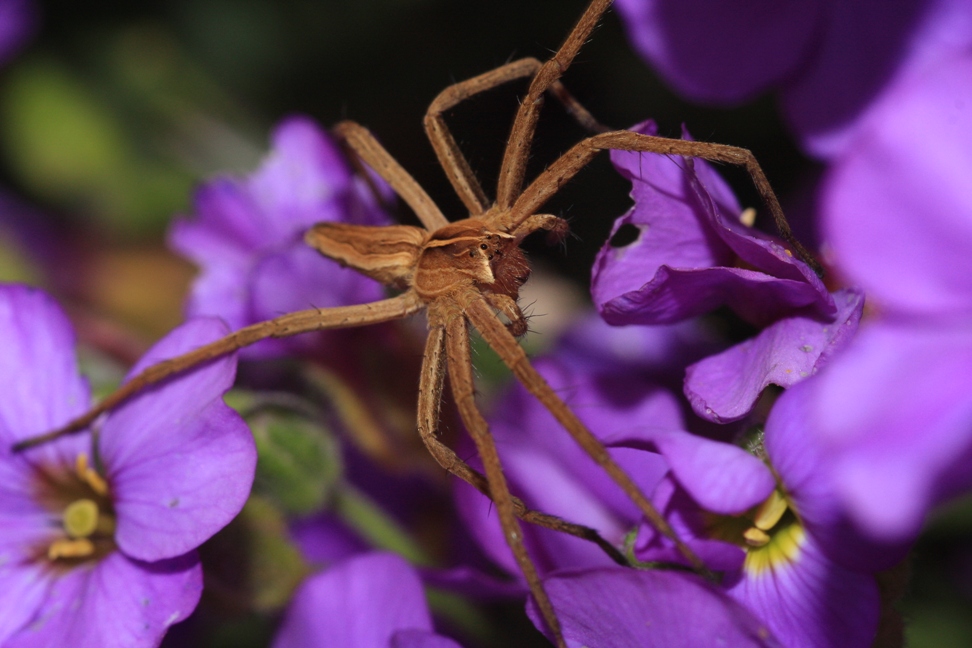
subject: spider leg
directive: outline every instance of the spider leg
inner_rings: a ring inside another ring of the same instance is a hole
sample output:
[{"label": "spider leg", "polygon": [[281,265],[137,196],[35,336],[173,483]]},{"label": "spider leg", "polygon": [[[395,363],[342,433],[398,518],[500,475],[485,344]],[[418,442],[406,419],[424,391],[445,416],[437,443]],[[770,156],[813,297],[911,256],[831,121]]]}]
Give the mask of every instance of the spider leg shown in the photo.
[{"label": "spider leg", "polygon": [[245,327],[229,335],[179,356],[158,363],[147,368],[120,387],[87,412],[57,430],[21,441],[13,446],[15,452],[85,429],[100,415],[115,408],[147,387],[187,370],[196,365],[228,354],[267,338],[279,338],[319,330],[354,327],[399,319],[418,312],[425,306],[413,292],[407,292],[396,297],[366,304],[300,311]]},{"label": "spider leg", "polygon": [[[556,244],[563,241],[569,230],[569,225],[564,219],[548,214],[532,214],[509,232],[518,244],[527,236],[538,230],[547,230],[548,243]],[[498,213],[494,222],[503,224],[507,221],[507,217]]]},{"label": "spider leg", "polygon": [[566,182],[591,161],[602,150],[623,150],[682,156],[732,164],[744,167],[771,214],[781,236],[794,250],[797,255],[820,276],[824,272],[817,260],[793,235],[776,195],[755,157],[749,150],[729,145],[668,138],[645,135],[628,131],[616,131],[594,135],[579,142],[553,163],[532,182],[516,200],[508,214],[507,230],[514,230],[527,220],[538,209]]},{"label": "spider leg", "polygon": [[[458,195],[472,216],[478,216],[488,209],[490,202],[445,122],[444,112],[475,95],[511,81],[533,75],[543,65],[536,58],[523,58],[467,80],[452,85],[444,89],[431,103],[424,118],[425,130],[441,165]],[[603,132],[609,130],[597,121],[566,89],[559,81],[554,81],[548,90],[582,126],[592,132]]]},{"label": "spider leg", "polygon": [[331,129],[336,137],[344,143],[350,151],[371,168],[392,187],[395,191],[416,214],[427,230],[434,231],[449,223],[438,207],[419,184],[412,177],[380,144],[366,128],[352,121],[341,121]]},{"label": "spider leg", "polygon": [[[445,330],[442,325],[431,326],[425,350],[419,387],[418,408],[418,428],[421,438],[429,452],[442,468],[471,485],[487,497],[491,496],[488,479],[464,461],[451,449],[438,439],[437,434],[441,397],[445,374]],[[516,517],[528,523],[571,535],[595,543],[617,564],[627,566],[628,562],[620,551],[608,542],[593,528],[567,522],[558,517],[529,509],[519,498],[511,496]]]},{"label": "spider leg", "polygon": [[550,412],[592,459],[600,466],[637,506],[656,529],[674,542],[681,553],[696,570],[705,573],[706,569],[696,554],[678,537],[665,519],[658,512],[634,481],[613,459],[601,443],[562,400],[530,363],[524,351],[483,299],[470,301],[465,310],[465,314],[487,342],[497,353],[518,379]]},{"label": "spider leg", "polygon": [[454,317],[448,322],[445,334],[447,363],[451,387],[461,416],[476,446],[484,466],[491,498],[495,504],[508,546],[510,547],[548,626],[560,647],[566,647],[557,617],[535,567],[525,548],[522,531],[515,515],[513,502],[488,425],[475,404],[468,326],[464,317]]},{"label": "spider leg", "polygon": [[505,294],[485,293],[484,295],[491,306],[496,309],[506,317],[510,322],[506,325],[508,331],[515,337],[522,337],[528,330],[527,320],[519,306],[514,299]]},{"label": "spider leg", "polygon": [[526,165],[543,100],[543,94],[554,85],[568,68],[602,15],[610,5],[612,0],[593,0],[554,56],[541,66],[532,80],[526,95],[521,102],[506,146],[499,177],[496,202],[503,212],[511,207],[522,186]]}]

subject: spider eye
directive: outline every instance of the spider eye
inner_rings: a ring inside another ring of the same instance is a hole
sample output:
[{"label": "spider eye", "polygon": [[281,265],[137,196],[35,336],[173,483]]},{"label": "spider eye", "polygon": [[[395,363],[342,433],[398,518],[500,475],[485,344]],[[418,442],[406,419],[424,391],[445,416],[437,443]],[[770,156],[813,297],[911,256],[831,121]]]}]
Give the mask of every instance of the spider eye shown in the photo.
[{"label": "spider eye", "polygon": [[484,250],[488,249],[488,248],[487,244],[483,243],[480,245],[480,249]]},{"label": "spider eye", "polygon": [[470,258],[475,257],[476,254],[474,250],[470,250],[469,253]]}]

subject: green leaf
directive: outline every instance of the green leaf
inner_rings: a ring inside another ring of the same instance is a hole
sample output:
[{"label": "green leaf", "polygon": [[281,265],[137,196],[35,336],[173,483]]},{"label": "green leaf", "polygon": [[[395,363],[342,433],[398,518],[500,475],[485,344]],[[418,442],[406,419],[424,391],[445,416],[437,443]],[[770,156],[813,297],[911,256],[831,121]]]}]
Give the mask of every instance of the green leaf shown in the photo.
[{"label": "green leaf", "polygon": [[40,58],[23,62],[13,69],[0,97],[0,132],[10,167],[23,183],[39,196],[74,210],[83,210],[114,229],[131,232],[162,227],[173,211],[183,207],[192,185],[190,174],[140,154],[134,143],[135,139],[102,96],[65,66],[52,59]]},{"label": "green leaf", "polygon": [[301,516],[310,514],[324,507],[342,473],[339,445],[327,429],[302,415],[276,410],[265,410],[248,417],[248,421],[255,438],[259,455],[254,491],[273,499],[288,514]]}]

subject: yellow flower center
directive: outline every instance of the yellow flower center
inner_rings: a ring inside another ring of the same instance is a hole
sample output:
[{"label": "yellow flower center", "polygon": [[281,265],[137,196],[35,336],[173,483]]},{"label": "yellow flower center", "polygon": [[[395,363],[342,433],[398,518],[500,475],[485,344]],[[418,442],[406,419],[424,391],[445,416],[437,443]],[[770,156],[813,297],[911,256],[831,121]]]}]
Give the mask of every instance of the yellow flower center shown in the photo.
[{"label": "yellow flower center", "polygon": [[775,489],[762,503],[739,516],[711,516],[708,529],[712,537],[737,544],[747,552],[744,567],[751,575],[758,575],[764,571],[795,561],[799,556],[805,537],[804,529],[786,497],[779,489]]},{"label": "yellow flower center", "polygon": [[64,535],[52,541],[45,552],[49,561],[64,559],[83,559],[104,556],[114,548],[115,515],[112,509],[107,482],[89,465],[87,455],[83,453],[78,456],[74,472],[66,482],[61,482],[61,495],[55,498],[63,502],[66,495],[67,504],[63,506],[61,520]]},{"label": "yellow flower center", "polygon": [[97,529],[99,518],[98,505],[91,499],[83,498],[73,502],[65,509],[63,517],[63,526],[68,535],[73,538],[80,538],[89,536]]}]

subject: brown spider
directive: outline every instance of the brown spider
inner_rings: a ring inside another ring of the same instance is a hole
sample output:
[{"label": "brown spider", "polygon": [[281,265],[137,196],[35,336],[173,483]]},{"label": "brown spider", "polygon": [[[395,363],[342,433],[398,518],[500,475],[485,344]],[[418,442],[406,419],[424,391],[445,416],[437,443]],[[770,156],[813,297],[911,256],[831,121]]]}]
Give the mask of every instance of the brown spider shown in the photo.
[{"label": "brown spider", "polygon": [[[522,59],[449,87],[435,97],[424,119],[425,130],[441,164],[470,217],[451,224],[416,181],[389,155],[365,128],[347,120],[333,129],[354,159],[376,171],[414,211],[424,227],[402,225],[378,227],[322,222],[308,231],[305,240],[322,254],[402,292],[398,296],[368,304],[296,312],[240,329],[227,337],[146,369],[81,417],[61,429],[19,444],[18,450],[88,427],[97,417],[153,383],[266,338],[385,322],[426,311],[429,329],[419,387],[417,428],[428,450],[442,467],[493,499],[508,543],[559,647],[565,645],[557,617],[525,547],[517,518],[596,542],[618,562],[625,563],[619,552],[593,530],[530,509],[510,494],[487,423],[476,406],[468,326],[474,327],[515,375],[638,506],[655,527],[673,539],[687,560],[700,572],[704,565],[679,539],[632,480],[533,367],[516,339],[527,331],[526,321],[517,303],[519,289],[531,272],[520,245],[525,236],[542,229],[555,240],[567,233],[566,220],[536,211],[600,151],[613,149],[695,157],[745,166],[783,235],[799,255],[816,268],[813,258],[792,238],[776,197],[751,152],[730,146],[648,136],[603,128],[564,88],[559,80],[612,0],[593,0],[559,50],[545,64],[533,58]],[[526,76],[533,78],[520,104],[502,160],[495,201],[488,200],[445,123],[443,113],[471,96]],[[596,133],[573,146],[522,190],[524,173],[543,99],[548,92],[583,126]],[[475,443],[484,466],[485,476],[472,468],[436,437],[441,396],[446,373],[460,414]]]}]

